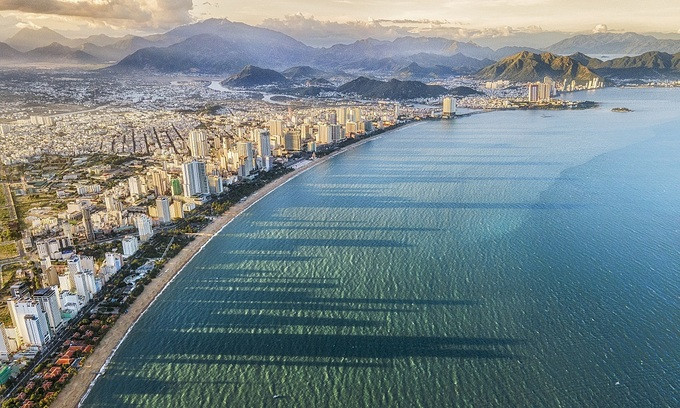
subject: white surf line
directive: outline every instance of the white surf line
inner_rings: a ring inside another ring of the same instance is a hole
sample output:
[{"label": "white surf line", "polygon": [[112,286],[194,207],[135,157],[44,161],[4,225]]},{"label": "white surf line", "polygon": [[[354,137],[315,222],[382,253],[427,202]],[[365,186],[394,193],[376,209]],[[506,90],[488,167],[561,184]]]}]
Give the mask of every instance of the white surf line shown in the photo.
[{"label": "white surf line", "polygon": [[316,161],[301,169],[294,175],[263,195],[243,209],[211,236],[199,249],[175,274],[152,300],[144,311],[138,316],[112,351],[80,400],[77,406],[80,408],[89,395],[97,381],[106,371],[110,362],[123,342],[125,341],[132,330],[138,322],[164,292],[168,287],[174,281],[196,256],[200,254],[205,247],[211,242],[213,238],[221,233],[228,225],[254,205],[282,186],[309,170],[331,158],[360,146],[373,140],[376,140],[383,135],[379,135],[379,137],[372,137],[359,142],[342,149]]}]

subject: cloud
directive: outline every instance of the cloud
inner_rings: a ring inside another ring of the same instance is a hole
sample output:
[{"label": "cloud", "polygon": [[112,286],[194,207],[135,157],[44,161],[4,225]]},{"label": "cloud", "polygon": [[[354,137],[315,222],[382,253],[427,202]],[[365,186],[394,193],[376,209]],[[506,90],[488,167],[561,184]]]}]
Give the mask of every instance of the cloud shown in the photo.
[{"label": "cloud", "polygon": [[293,15],[287,15],[283,18],[270,18],[263,21],[260,26],[282,32],[313,46],[328,46],[339,43],[347,43],[366,38],[373,38],[383,40],[392,39],[409,34],[408,29],[394,26],[385,27],[379,21],[354,21],[343,23],[332,21],[324,21],[300,13]]},{"label": "cloud", "polygon": [[507,26],[496,28],[471,28],[460,22],[450,22],[446,20],[418,19],[378,19],[367,21],[352,21],[343,23],[319,20],[312,16],[307,16],[300,13],[293,15],[288,15],[283,18],[272,18],[264,20],[260,26],[282,32],[312,46],[328,46],[339,43],[348,43],[367,38],[374,38],[380,40],[392,40],[399,37],[408,36],[418,36],[439,37],[462,41],[475,41],[476,39],[501,38],[511,37],[521,33],[541,33],[545,31],[539,26],[533,26],[518,28]]},{"label": "cloud", "polygon": [[125,26],[143,25],[154,26],[165,26],[184,23],[191,21],[190,11],[194,8],[192,0],[0,0],[0,11],[15,11],[38,14],[74,17],[107,21],[114,20]]},{"label": "cloud", "polygon": [[30,21],[21,21],[14,25],[18,28],[21,29],[27,28],[32,29],[37,29],[41,28],[40,26]]},{"label": "cloud", "polygon": [[609,30],[607,25],[603,24],[599,24],[595,26],[593,30],[593,33],[607,33]]}]

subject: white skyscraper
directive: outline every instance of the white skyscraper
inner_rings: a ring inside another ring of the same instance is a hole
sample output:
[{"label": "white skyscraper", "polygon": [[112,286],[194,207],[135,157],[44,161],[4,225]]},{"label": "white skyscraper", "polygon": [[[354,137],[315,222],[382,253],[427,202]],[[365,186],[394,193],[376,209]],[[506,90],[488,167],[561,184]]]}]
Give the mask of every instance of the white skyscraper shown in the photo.
[{"label": "white skyscraper", "polygon": [[35,291],[33,296],[34,300],[40,304],[46,316],[50,331],[53,334],[57,332],[61,327],[63,323],[61,316],[61,312],[58,303],[57,294],[53,288],[45,288]]},{"label": "white skyscraper", "polygon": [[84,302],[85,303],[89,302],[97,292],[97,288],[93,271],[85,271],[75,275],[75,280],[76,292],[79,297],[83,298]]},{"label": "white skyscraper", "polygon": [[203,130],[192,130],[189,134],[189,147],[192,157],[205,157],[209,156],[209,151],[206,132]]},{"label": "white skyscraper", "polygon": [[138,251],[139,245],[138,239],[134,236],[127,236],[122,240],[123,254],[124,257],[128,257],[133,255]]},{"label": "white skyscraper", "polygon": [[141,241],[144,242],[148,241],[153,235],[152,220],[150,217],[144,214],[140,214],[136,219],[136,223]]},{"label": "white skyscraper", "polygon": [[206,166],[204,162],[194,160],[183,164],[182,167],[182,173],[184,185],[183,184],[184,195],[188,197],[210,193],[206,170]]},{"label": "white skyscraper", "polygon": [[168,197],[158,197],[156,201],[157,214],[158,218],[161,223],[166,224],[171,222],[170,209],[170,202]]},{"label": "white skyscraper", "polygon": [[50,333],[46,315],[40,304],[33,300],[25,300],[9,299],[7,302],[12,321],[17,331],[17,336],[21,338],[22,343],[34,346],[41,347],[50,340]]},{"label": "white skyscraper", "polygon": [[71,274],[65,273],[63,274],[58,275],[59,283],[59,287],[60,291],[68,291],[70,292],[73,288],[72,279],[70,275]]},{"label": "white skyscraper", "polygon": [[106,266],[117,272],[121,269],[124,263],[123,257],[121,254],[114,252],[107,252],[105,255],[105,262]]},{"label": "white skyscraper", "polygon": [[133,177],[128,178],[128,183],[130,195],[136,198],[140,197],[145,193],[144,188],[139,178],[135,176],[131,176]]}]

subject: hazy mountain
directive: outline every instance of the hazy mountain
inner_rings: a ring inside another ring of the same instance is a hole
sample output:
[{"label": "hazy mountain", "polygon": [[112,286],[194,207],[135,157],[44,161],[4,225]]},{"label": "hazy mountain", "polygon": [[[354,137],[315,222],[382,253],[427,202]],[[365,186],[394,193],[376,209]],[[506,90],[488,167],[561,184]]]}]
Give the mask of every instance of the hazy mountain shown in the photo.
[{"label": "hazy mountain", "polygon": [[98,62],[97,58],[83,51],[68,47],[55,42],[47,46],[34,49],[25,53],[24,55],[29,61],[52,62],[84,63],[89,64]]},{"label": "hazy mountain", "polygon": [[88,37],[84,38],[71,40],[71,42],[75,42],[79,45],[88,44],[92,44],[101,47],[105,47],[113,44],[123,39],[119,37],[113,37],[102,34],[98,35],[92,35]]},{"label": "hazy mountain", "polygon": [[406,100],[424,98],[437,97],[448,93],[447,89],[441,86],[431,85],[427,85],[421,82],[413,81],[400,81],[394,78],[388,82],[375,80],[364,77],[360,77],[339,87],[338,91],[346,94],[357,95],[364,98],[379,99]]},{"label": "hazy mountain", "polygon": [[5,42],[12,47],[17,50],[25,52],[36,48],[43,47],[56,43],[65,44],[71,42],[68,38],[48,28],[44,27],[39,29],[28,28],[24,28],[8,39]]},{"label": "hazy mountain", "polygon": [[388,58],[397,59],[420,54],[427,54],[439,56],[452,56],[460,53],[468,57],[479,59],[494,58],[494,51],[489,48],[481,47],[471,43],[462,43],[457,41],[440,38],[412,37],[404,37],[389,41],[381,41],[373,39],[360,40],[348,45],[340,44],[327,48],[318,49],[317,54],[313,61],[315,66],[336,66],[338,61],[342,61],[344,65],[366,60],[378,60]]},{"label": "hazy mountain", "polygon": [[624,57],[606,61],[593,58],[588,61],[587,67],[600,75],[613,78],[624,79],[643,79],[666,78],[676,78],[680,77],[680,53],[673,55],[666,53],[654,51],[633,57]]},{"label": "hazy mountain", "polygon": [[23,56],[23,54],[10,46],[4,43],[0,42],[0,63],[7,61],[11,61],[19,59]]},{"label": "hazy mountain", "polygon": [[429,80],[450,77],[459,74],[452,68],[440,65],[429,67],[424,67],[414,62],[394,73],[400,79],[416,79]]},{"label": "hazy mountain", "polygon": [[[150,69],[162,72],[188,72],[221,73],[234,72],[239,66],[254,65],[278,70],[292,66],[308,66],[315,69],[390,74],[414,62],[422,66],[434,67],[439,65],[452,68],[461,73],[474,73],[490,62],[515,51],[517,48],[505,48],[497,51],[474,44],[433,37],[404,37],[389,41],[370,39],[357,41],[351,44],[340,44],[327,48],[312,48],[284,34],[275,31],[220,19],[209,19],[201,22],[178,27],[164,34],[144,38],[147,48],[139,48],[132,54],[123,59],[116,69]],[[101,58],[111,59],[118,55],[107,47],[103,49],[90,46],[86,51]]]},{"label": "hazy mountain", "polygon": [[253,87],[274,85],[281,86],[286,86],[290,84],[290,82],[285,76],[278,72],[273,70],[260,68],[252,65],[247,65],[242,71],[237,74],[232,76],[221,82],[222,85],[232,87],[249,88]]},{"label": "hazy mountain", "polygon": [[446,56],[423,53],[419,53],[404,58],[404,63],[415,63],[421,66],[427,67],[440,66],[448,67],[462,74],[473,73],[493,63],[495,61],[488,59],[481,60],[469,57],[460,53],[455,54],[451,56]]},{"label": "hazy mountain", "polygon": [[161,36],[148,37],[159,43],[179,40],[179,42],[164,48],[157,47],[143,48],[123,59],[114,69],[149,69],[161,72],[183,72],[228,73],[233,72],[246,65],[254,65],[278,69],[298,65],[312,55],[313,49],[283,34],[269,30],[223,20],[214,19],[179,27]]},{"label": "hazy mountain", "polygon": [[88,42],[79,46],[79,49],[92,55],[103,61],[119,61],[129,55],[141,49],[156,45],[154,43],[144,38],[136,36],[127,36],[122,38],[116,39],[113,43],[103,46]]},{"label": "hazy mountain", "polygon": [[525,51],[504,59],[478,72],[477,76],[482,79],[495,80],[507,80],[515,82],[541,81],[546,76],[558,81],[565,79],[569,81],[574,80],[578,82],[587,82],[599,76],[579,62],[567,56],[559,56],[549,53],[538,54]]},{"label": "hazy mountain", "polygon": [[[209,35],[219,37],[247,50],[254,55],[263,55],[260,59],[264,61],[270,59],[269,63],[280,67],[298,65],[294,63],[285,64],[289,61],[301,61],[310,56],[313,49],[287,35],[274,31],[224,19],[209,19],[197,23],[181,26],[174,29],[159,37],[146,37],[158,44],[165,42],[171,42],[176,43],[200,35]],[[219,54],[221,50],[216,49],[212,51]]]},{"label": "hazy mountain", "polygon": [[319,78],[327,78],[330,76],[327,72],[313,68],[309,66],[295,66],[297,67],[292,67],[282,72],[283,75],[288,79],[294,81],[301,81],[314,79]]},{"label": "hazy mountain", "polygon": [[584,35],[578,35],[561,41],[547,48],[549,52],[565,55],[577,53],[578,52],[590,55],[614,54],[625,55],[636,55],[652,51],[660,51],[670,53],[676,53],[680,52],[680,40],[667,39],[661,40],[649,35],[644,35],[628,32],[630,33],[600,33]]}]

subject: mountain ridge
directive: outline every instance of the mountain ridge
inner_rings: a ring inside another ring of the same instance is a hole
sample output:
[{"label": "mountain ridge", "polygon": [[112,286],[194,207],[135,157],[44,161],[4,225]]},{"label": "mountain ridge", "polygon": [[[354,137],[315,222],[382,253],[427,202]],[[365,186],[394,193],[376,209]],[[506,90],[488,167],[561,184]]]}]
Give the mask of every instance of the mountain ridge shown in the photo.
[{"label": "mountain ridge", "polygon": [[544,53],[538,54],[525,51],[503,59],[479,71],[476,75],[479,79],[494,80],[508,80],[514,82],[525,82],[540,81],[547,76],[556,81],[561,81],[565,80],[570,81],[574,80],[578,83],[583,83],[600,77],[587,67],[579,62],[567,56],[561,56],[550,53]]}]

